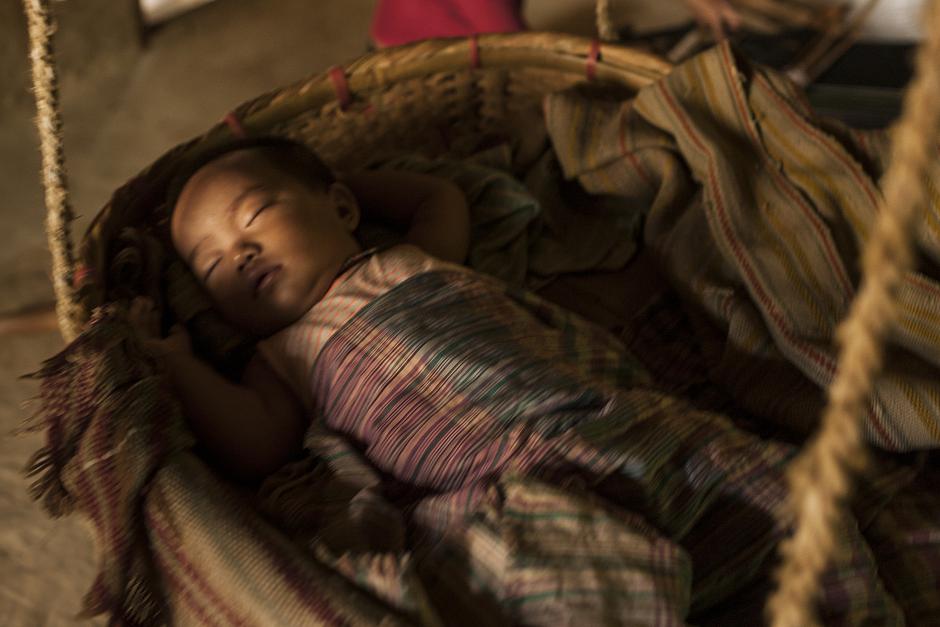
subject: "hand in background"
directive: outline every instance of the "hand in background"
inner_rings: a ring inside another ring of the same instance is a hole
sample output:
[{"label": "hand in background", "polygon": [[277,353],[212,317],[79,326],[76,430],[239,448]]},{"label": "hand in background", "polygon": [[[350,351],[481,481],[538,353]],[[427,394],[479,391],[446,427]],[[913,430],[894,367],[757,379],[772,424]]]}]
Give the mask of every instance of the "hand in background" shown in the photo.
[{"label": "hand in background", "polygon": [[724,39],[730,31],[736,30],[741,25],[741,17],[735,8],[726,0],[685,0],[687,5],[695,17],[699,24],[706,26],[711,30],[716,40]]}]

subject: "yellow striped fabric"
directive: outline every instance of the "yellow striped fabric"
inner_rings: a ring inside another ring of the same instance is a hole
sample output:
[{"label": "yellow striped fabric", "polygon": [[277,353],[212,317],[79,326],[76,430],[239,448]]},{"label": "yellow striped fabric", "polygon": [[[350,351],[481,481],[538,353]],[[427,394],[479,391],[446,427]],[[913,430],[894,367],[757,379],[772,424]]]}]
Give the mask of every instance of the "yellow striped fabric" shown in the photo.
[{"label": "yellow striped fabric", "polygon": [[[603,102],[566,92],[548,97],[545,106],[548,128],[566,176],[575,177],[592,193],[620,195],[647,205],[645,239],[664,261],[669,277],[691,307],[703,313],[723,339],[711,356],[715,376],[735,392],[741,404],[790,428],[807,429],[816,421],[822,395],[811,394],[807,402],[767,405],[768,396],[787,398],[802,388],[801,375],[825,390],[837,366],[833,334],[857,287],[859,250],[867,237],[880,200],[878,184],[888,146],[884,131],[859,132],[816,117],[792,84],[776,74],[745,65],[726,43],[676,68],[668,78],[642,91],[633,102]],[[926,180],[931,198],[918,234],[924,269],[906,276],[900,295],[901,322],[893,334],[886,371],[878,381],[865,425],[866,436],[877,446],[896,451],[935,448],[940,442],[940,286],[935,278],[940,260],[940,159]],[[775,376],[783,370],[800,376]]]}]

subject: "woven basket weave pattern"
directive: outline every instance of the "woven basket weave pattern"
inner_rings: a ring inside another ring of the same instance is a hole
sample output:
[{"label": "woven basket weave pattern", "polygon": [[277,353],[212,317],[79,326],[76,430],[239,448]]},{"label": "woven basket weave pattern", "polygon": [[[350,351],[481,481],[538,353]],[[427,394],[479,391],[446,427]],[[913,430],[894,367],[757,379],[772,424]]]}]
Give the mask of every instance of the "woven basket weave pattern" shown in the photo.
[{"label": "woven basket weave pattern", "polygon": [[[386,155],[408,151],[431,155],[447,152],[461,157],[496,139],[512,142],[529,127],[517,123],[521,116],[537,116],[542,96],[581,83],[590,82],[620,91],[637,89],[668,73],[671,65],[653,55],[613,44],[597,48],[589,39],[553,33],[515,33],[467,39],[433,40],[375,52],[359,58],[340,71],[352,98],[342,104],[329,72],[259,96],[233,110],[249,134],[279,134],[307,142],[332,168],[355,169]],[[221,122],[202,136],[174,148],[118,190],[92,223],[81,244],[81,264],[91,269],[93,278],[80,294],[86,315],[95,307],[110,300],[108,271],[113,253],[109,246],[124,227],[153,223],[166,217],[163,202],[164,191],[180,160],[230,139],[232,131]],[[591,50],[600,50],[594,59]]]}]

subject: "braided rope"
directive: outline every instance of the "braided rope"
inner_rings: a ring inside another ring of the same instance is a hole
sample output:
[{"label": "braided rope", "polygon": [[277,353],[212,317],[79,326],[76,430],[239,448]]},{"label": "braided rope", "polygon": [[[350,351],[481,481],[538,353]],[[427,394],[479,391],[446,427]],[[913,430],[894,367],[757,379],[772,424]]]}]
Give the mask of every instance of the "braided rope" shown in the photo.
[{"label": "braided rope", "polygon": [[617,32],[613,25],[611,18],[610,0],[597,0],[595,5],[597,29],[599,38],[604,41],[615,41],[617,38]]},{"label": "braided rope", "polygon": [[23,0],[28,23],[33,90],[37,109],[36,124],[40,139],[42,163],[42,177],[47,211],[45,226],[51,254],[53,287],[57,303],[56,310],[61,333],[67,342],[78,334],[83,318],[72,284],[74,257],[70,229],[74,216],[69,201],[65,171],[56,69],[53,63],[53,36],[55,25],[47,0]]},{"label": "braided rope", "polygon": [[896,296],[899,285],[913,263],[912,229],[915,217],[927,201],[923,181],[931,158],[935,157],[940,120],[940,0],[933,0],[927,4],[927,36],[918,53],[915,76],[906,93],[902,117],[894,130],[890,165],[882,183],[884,200],[862,258],[864,280],[847,316],[836,333],[841,346],[838,370],[831,387],[819,434],[803,451],[789,471],[790,511],[795,514],[796,533],[780,546],[783,562],[776,574],[780,585],[767,604],[768,615],[774,627],[804,627],[818,624],[814,606],[820,576],[832,556],[840,548],[836,531],[851,489],[852,473],[863,468],[868,457],[859,417],[866,413],[872,386],[883,362],[885,337],[897,316]]}]

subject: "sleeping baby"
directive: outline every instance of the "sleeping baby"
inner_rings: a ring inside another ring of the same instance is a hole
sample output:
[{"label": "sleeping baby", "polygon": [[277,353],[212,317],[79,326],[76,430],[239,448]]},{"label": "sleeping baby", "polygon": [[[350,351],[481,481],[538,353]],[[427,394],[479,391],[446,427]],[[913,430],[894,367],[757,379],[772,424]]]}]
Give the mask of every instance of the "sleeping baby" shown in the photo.
[{"label": "sleeping baby", "polygon": [[[466,204],[459,189],[440,179],[406,172],[367,172],[337,180],[321,160],[303,145],[276,138],[258,138],[229,144],[188,167],[171,186],[173,243],[221,313],[238,326],[289,351],[274,355],[264,344],[245,369],[240,386],[230,383],[194,356],[184,327],[174,327],[166,339],[156,337],[156,317],[150,302],[140,299],[132,305],[132,317],[147,338],[147,347],[165,362],[196,435],[217,463],[238,478],[258,478],[281,466],[298,452],[310,408],[298,402],[309,394],[288,384],[301,382],[289,369],[315,360],[314,346],[291,346],[288,337],[308,341],[313,330],[321,343],[328,339],[328,329],[342,323],[335,309],[338,288],[352,281],[361,287],[361,267],[367,259],[354,235],[365,207],[371,219],[406,225],[406,240],[431,253],[426,255],[411,246],[384,252],[368,265],[382,268],[387,289],[412,274],[440,263],[437,258],[461,262],[466,254],[469,227]],[[348,313],[367,303],[368,294],[356,290],[340,299]],[[325,328],[314,314],[325,310],[334,314]]]},{"label": "sleeping baby", "polygon": [[[786,492],[782,471],[793,449],[740,431],[725,417],[700,411],[655,389],[622,345],[604,330],[533,295],[460,265],[468,253],[469,219],[465,198],[451,183],[424,175],[393,171],[371,171],[336,177],[307,147],[281,138],[239,140],[207,155],[183,172],[170,194],[172,241],[219,311],[230,321],[263,339],[239,382],[230,382],[193,354],[187,332],[179,325],[160,338],[155,311],[147,300],[134,301],[131,315],[149,350],[164,362],[194,433],[217,464],[236,477],[258,480],[300,455],[305,432],[312,420],[351,441],[382,476],[422,497],[401,504],[417,524],[447,528],[475,510],[495,478],[511,473],[585,491],[608,506],[636,512],[686,549],[695,565],[696,589],[710,589],[713,601],[733,591],[765,567],[785,529],[773,517]],[[356,237],[363,219],[398,226],[405,243],[365,251]]]}]

